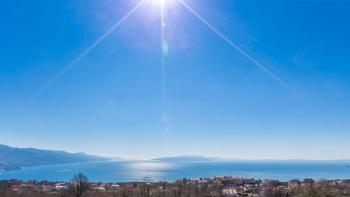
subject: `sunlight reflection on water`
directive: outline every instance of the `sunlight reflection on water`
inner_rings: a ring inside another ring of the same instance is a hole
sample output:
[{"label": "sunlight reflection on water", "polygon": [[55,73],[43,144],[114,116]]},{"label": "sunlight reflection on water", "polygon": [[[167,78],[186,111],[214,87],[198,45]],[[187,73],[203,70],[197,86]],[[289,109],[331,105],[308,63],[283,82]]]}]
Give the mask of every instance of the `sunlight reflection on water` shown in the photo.
[{"label": "sunlight reflection on water", "polygon": [[37,179],[38,180],[63,181],[70,181],[73,175],[79,172],[85,173],[91,181],[111,182],[140,181],[165,181],[163,180],[173,181],[184,178],[194,178],[220,176],[236,176],[251,177],[261,179],[278,179],[283,181],[287,181],[295,178],[300,179],[308,178],[321,179],[319,178],[333,179],[337,178],[342,179],[348,179],[350,174],[350,168],[345,167],[349,163],[323,163],[315,162],[311,163],[295,162],[251,162],[247,161],[217,162],[172,162],[150,161],[110,161],[106,162],[101,162],[81,163],[46,166],[27,167],[20,170],[0,172],[0,180],[16,179],[27,180]]},{"label": "sunlight reflection on water", "polygon": [[166,179],[166,172],[169,171],[175,167],[175,165],[170,163],[150,162],[145,161],[147,162],[141,162],[129,163],[129,165],[127,165],[127,167],[129,171],[129,176],[134,178],[132,179],[136,180],[140,181],[140,177],[142,177],[142,180],[152,181],[153,180],[162,180]]},{"label": "sunlight reflection on water", "polygon": [[172,168],[176,165],[169,163],[151,162],[135,162],[137,163],[132,163],[129,165],[127,166],[132,170],[149,171],[156,171],[167,170]]}]

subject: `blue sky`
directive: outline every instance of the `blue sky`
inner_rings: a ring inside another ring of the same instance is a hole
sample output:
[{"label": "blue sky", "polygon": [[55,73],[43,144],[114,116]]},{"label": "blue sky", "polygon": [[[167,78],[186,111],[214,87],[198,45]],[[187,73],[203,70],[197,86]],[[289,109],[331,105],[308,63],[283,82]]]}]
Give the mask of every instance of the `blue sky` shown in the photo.
[{"label": "blue sky", "polygon": [[[219,31],[271,71],[288,85],[282,83],[269,75],[242,55],[175,0],[166,3],[164,27],[169,50],[165,60],[163,77],[161,62],[160,6],[147,1],[131,16],[78,62],[59,77],[55,77],[130,10],[139,1],[109,0],[68,0],[54,1],[36,0],[30,1],[13,0],[1,2],[0,57],[0,143],[14,146],[79,151],[102,155],[132,158],[147,158],[176,155],[198,155],[253,159],[340,159],[349,158],[350,120],[350,81],[349,38],[350,0],[289,0],[285,1],[207,0],[186,0],[188,4]],[[162,86],[162,77],[165,78],[165,98]]]}]

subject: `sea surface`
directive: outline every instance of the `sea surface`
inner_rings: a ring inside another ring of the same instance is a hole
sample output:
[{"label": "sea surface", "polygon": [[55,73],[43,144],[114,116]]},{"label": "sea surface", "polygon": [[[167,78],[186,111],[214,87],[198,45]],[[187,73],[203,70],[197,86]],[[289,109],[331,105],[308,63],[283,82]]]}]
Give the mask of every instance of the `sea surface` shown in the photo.
[{"label": "sea surface", "polygon": [[275,179],[283,181],[287,181],[293,179],[302,179],[306,178],[321,179],[350,179],[350,162],[292,162],[270,161],[227,161],[193,162],[171,162],[149,161],[108,161],[104,162],[97,162],[66,164],[45,166],[27,167],[20,170],[0,172],[0,180],[16,179],[27,180],[70,181],[75,173],[82,172],[88,176],[90,181],[99,182],[112,182],[149,181],[173,181],[184,178],[195,178],[221,176],[233,176],[246,177],[258,179]]}]

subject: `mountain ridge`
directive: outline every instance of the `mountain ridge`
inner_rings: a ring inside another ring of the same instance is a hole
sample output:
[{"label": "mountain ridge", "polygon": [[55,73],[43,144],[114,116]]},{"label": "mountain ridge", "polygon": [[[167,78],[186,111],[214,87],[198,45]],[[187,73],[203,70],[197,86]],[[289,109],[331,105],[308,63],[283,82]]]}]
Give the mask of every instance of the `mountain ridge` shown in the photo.
[{"label": "mountain ridge", "polygon": [[51,150],[45,150],[33,148],[18,148],[0,144],[0,170],[10,170],[19,169],[23,167],[26,167],[42,165],[49,165],[60,164],[81,162],[98,161],[105,161],[109,159],[109,158],[81,153],[70,153],[65,151]]},{"label": "mountain ridge", "polygon": [[196,155],[185,155],[181,156],[177,156],[161,157],[160,157],[152,159],[154,161],[169,161],[167,162],[174,161],[180,161],[184,162],[189,161],[213,161],[222,160],[221,158],[215,157],[208,157]]},{"label": "mountain ridge", "polygon": [[177,162],[177,161],[182,162],[187,162],[194,161],[192,162],[207,161],[211,161],[230,162],[234,161],[237,162],[247,161],[250,162],[312,162],[350,162],[350,159],[332,159],[328,160],[316,159],[251,159],[231,158],[225,158],[208,156],[194,155],[182,155],[180,156],[171,156],[159,157],[151,159],[149,160],[153,161],[157,161],[172,162],[172,161]]}]

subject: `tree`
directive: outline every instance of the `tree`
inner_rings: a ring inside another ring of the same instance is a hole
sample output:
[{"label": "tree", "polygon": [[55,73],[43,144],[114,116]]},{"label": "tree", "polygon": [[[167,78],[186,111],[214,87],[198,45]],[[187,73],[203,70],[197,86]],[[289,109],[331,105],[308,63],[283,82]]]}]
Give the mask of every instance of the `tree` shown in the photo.
[{"label": "tree", "polygon": [[75,174],[72,180],[73,186],[72,185],[72,190],[74,193],[76,197],[82,197],[90,188],[90,184],[88,178],[85,174],[81,173]]},{"label": "tree", "polygon": [[317,182],[309,185],[304,186],[300,186],[293,191],[292,196],[299,197],[327,197],[342,196],[330,182],[325,180],[321,180]]}]

